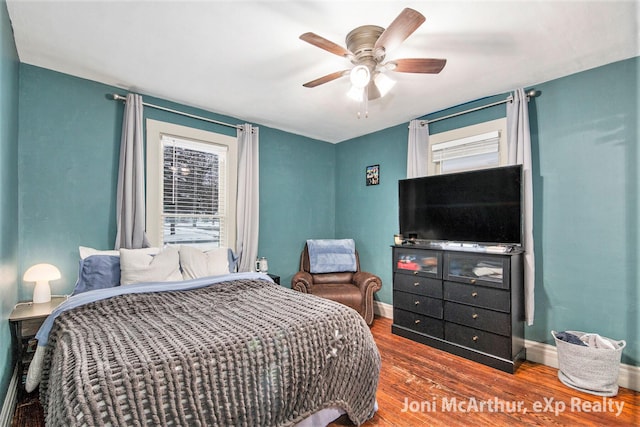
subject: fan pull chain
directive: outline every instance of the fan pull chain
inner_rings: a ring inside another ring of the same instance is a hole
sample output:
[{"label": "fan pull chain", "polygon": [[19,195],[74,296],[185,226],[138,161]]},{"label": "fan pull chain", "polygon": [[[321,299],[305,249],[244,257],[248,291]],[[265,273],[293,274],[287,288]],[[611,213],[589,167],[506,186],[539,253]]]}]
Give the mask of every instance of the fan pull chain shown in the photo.
[{"label": "fan pull chain", "polygon": [[363,93],[359,111],[357,113],[357,118],[360,119],[363,112],[365,118],[368,118],[368,85],[363,88]]},{"label": "fan pull chain", "polygon": [[363,101],[363,106],[365,117],[366,118],[368,118],[368,102],[369,96],[368,91],[369,85],[368,85],[364,88]]}]

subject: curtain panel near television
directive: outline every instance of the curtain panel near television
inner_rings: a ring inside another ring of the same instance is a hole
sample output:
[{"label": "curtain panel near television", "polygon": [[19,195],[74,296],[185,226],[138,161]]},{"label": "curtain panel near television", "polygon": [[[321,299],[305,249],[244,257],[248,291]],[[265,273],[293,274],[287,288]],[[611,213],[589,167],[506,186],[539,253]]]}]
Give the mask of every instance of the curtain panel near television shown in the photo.
[{"label": "curtain panel near television", "polygon": [[525,251],[524,258],[525,314],[526,321],[529,326],[533,325],[534,319],[534,309],[535,263],[533,233],[533,201],[532,178],[531,143],[528,108],[528,100],[523,88],[514,91],[512,102],[507,103],[508,160],[510,165],[521,164],[523,169],[523,247]]},{"label": "curtain panel near television", "polygon": [[411,120],[409,126],[408,148],[407,157],[407,178],[411,178],[427,176],[428,172],[428,165],[430,161],[429,154],[429,129],[428,124],[418,120]]}]

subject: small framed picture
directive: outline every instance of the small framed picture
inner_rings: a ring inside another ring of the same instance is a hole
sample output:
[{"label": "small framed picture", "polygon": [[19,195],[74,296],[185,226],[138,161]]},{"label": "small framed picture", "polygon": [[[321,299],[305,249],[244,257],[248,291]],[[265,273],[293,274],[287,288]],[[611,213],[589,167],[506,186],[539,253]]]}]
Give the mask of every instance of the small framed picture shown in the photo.
[{"label": "small framed picture", "polygon": [[366,166],[366,184],[367,186],[374,185],[378,185],[380,182],[380,167],[381,166],[377,165]]}]

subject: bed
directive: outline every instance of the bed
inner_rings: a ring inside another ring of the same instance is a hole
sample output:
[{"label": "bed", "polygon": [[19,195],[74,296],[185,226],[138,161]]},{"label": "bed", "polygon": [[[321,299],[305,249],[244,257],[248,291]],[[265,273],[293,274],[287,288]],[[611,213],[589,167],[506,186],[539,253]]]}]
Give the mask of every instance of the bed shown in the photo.
[{"label": "bed", "polygon": [[380,357],[368,327],[356,311],[337,303],[275,285],[267,275],[256,273],[234,273],[179,281],[135,284],[88,291],[71,297],[54,311],[37,334],[39,345],[28,375],[31,389],[38,382],[47,425],[56,426],[127,425],[276,426],[325,424],[344,412],[357,426],[373,416],[376,408],[375,397],[380,367]]}]

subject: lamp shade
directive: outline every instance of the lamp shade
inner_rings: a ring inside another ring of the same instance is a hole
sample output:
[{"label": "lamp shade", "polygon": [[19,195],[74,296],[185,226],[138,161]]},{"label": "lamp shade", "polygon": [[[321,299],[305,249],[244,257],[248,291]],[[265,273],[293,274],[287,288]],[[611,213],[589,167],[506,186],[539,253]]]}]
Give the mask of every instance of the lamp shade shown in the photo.
[{"label": "lamp shade", "polygon": [[361,89],[367,86],[370,81],[371,75],[370,71],[368,67],[364,65],[356,65],[350,72],[350,80],[353,86]]},{"label": "lamp shade", "polygon": [[396,82],[383,73],[378,73],[374,80],[376,85],[380,92],[380,97],[384,97],[394,86]]},{"label": "lamp shade", "polygon": [[36,285],[34,289],[33,300],[34,303],[43,303],[51,301],[51,293],[49,283],[50,280],[56,280],[61,278],[61,274],[58,268],[51,264],[42,263],[30,267],[25,273],[22,280],[29,282],[36,282]]}]

